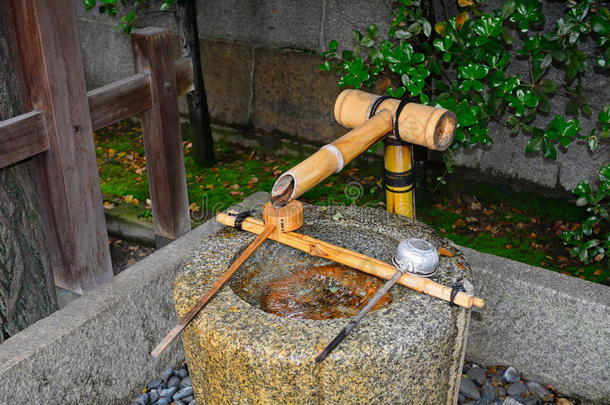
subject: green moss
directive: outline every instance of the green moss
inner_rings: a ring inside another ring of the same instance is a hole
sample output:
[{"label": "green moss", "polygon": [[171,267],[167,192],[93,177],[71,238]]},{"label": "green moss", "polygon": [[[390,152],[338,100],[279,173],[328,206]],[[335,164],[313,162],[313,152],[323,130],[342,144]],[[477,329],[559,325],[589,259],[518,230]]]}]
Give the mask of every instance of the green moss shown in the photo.
[{"label": "green moss", "polygon": [[[571,263],[562,267],[545,255],[543,249],[531,248],[532,243],[540,245],[560,244],[559,239],[554,236],[552,230],[532,238],[517,231],[487,232],[473,232],[468,230],[471,220],[466,209],[456,209],[456,201],[464,195],[474,196],[481,205],[493,212],[488,219],[494,223],[529,224],[532,217],[552,225],[557,220],[575,222],[583,219],[583,211],[568,202],[547,198],[531,193],[516,192],[503,187],[482,183],[462,183],[441,187],[438,193],[428,196],[417,207],[418,218],[457,243],[477,250],[599,282],[607,283],[610,278],[610,271],[595,265],[587,266]],[[248,149],[230,145],[221,140],[215,143],[215,151],[218,162],[213,168],[200,168],[195,163],[188,143],[189,135],[185,133],[185,161],[188,194],[193,210],[207,215],[194,214],[194,218],[207,219],[211,214],[225,209],[257,191],[270,191],[279,173],[286,171],[308,156],[304,153],[297,153],[293,156],[278,157],[265,155],[260,148]],[[145,202],[149,195],[141,129],[129,122],[124,122],[96,133],[97,156],[102,190],[105,195],[130,200],[124,196],[132,196],[138,200],[142,217],[150,217],[150,210],[145,209]],[[352,162],[341,172],[331,176],[302,196],[302,201],[314,204],[353,204],[369,206],[384,206],[385,192],[382,184],[383,164],[381,159],[374,163],[362,157]]]}]

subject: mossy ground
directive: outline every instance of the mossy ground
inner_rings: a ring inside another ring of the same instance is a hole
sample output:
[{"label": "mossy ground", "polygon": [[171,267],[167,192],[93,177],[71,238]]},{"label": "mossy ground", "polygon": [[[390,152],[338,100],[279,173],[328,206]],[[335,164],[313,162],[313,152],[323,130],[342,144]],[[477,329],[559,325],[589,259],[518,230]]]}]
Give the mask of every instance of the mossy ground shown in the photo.
[{"label": "mossy ground", "polygon": [[[570,257],[567,248],[562,245],[559,235],[562,231],[576,227],[586,213],[569,202],[543,197],[535,194],[511,191],[505,188],[483,183],[469,184],[454,182],[427,196],[417,205],[417,217],[448,238],[463,246],[600,283],[610,285],[610,270],[597,263],[585,265]],[[199,168],[194,162],[190,143],[187,138],[184,143],[188,193],[193,222],[201,222],[256,191],[269,191],[278,175],[301,161],[305,156],[278,157],[269,155],[257,148],[244,148],[218,141],[215,147],[217,162],[212,168]],[[143,217],[151,217],[148,184],[141,128],[130,121],[124,121],[95,133],[96,148],[102,193],[112,201],[105,201],[105,207],[110,208],[121,202],[141,206]],[[381,181],[383,166],[381,159],[376,165],[358,158],[340,173],[332,176],[299,199],[314,204],[352,204],[384,207],[385,193]]]}]

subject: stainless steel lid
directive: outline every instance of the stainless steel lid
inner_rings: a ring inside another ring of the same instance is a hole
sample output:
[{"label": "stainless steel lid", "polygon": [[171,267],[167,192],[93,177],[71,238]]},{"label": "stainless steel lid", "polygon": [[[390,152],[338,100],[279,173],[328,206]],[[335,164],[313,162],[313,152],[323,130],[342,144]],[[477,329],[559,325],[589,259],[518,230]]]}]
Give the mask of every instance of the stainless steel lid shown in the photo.
[{"label": "stainless steel lid", "polygon": [[393,264],[402,271],[424,277],[429,277],[435,274],[439,258],[437,250],[433,244],[426,240],[417,238],[410,238],[400,242],[396,254],[393,259]]}]

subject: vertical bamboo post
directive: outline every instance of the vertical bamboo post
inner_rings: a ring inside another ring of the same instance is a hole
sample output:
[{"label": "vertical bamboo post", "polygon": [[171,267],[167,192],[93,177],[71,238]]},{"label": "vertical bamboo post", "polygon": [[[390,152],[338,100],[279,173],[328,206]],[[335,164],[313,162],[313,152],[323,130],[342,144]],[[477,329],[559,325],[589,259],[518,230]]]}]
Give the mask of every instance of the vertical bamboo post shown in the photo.
[{"label": "vertical bamboo post", "polygon": [[170,31],[161,28],[149,27],[133,31],[131,36],[135,69],[137,73],[147,73],[150,78],[150,87],[152,108],[142,113],[143,136],[152,204],[155,237],[157,246],[162,246],[177,238],[190,230],[190,222],[182,141],[180,129],[176,79],[173,62]]},{"label": "vertical bamboo post", "polygon": [[413,145],[397,142],[393,139],[389,139],[385,142],[384,165],[384,179],[386,195],[387,211],[411,218],[415,218],[415,200],[414,179],[412,167],[413,157]]}]

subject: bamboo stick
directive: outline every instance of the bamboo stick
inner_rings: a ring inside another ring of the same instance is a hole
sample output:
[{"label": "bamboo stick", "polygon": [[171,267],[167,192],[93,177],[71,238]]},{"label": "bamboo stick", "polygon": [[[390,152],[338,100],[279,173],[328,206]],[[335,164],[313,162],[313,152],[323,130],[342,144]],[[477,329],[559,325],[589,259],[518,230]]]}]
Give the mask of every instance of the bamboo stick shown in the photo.
[{"label": "bamboo stick", "polygon": [[[311,255],[328,259],[387,280],[393,276],[396,270],[394,266],[368,256],[301,234],[293,232],[272,234],[269,238],[307,253]],[[427,294],[450,302],[451,288],[442,285],[428,279],[406,273],[398,279],[399,284],[419,292]],[[458,292],[454,300],[455,304],[465,308],[482,307],[485,302],[481,299],[463,292]],[[242,229],[257,234],[262,233],[265,227],[262,221],[247,217],[242,224]],[[234,226],[235,217],[220,212],[217,216],[217,221],[228,226]]]},{"label": "bamboo stick", "polygon": [[[151,356],[158,357],[190,322],[196,316],[206,303],[210,300],[241,266],[275,230],[276,226],[272,224],[267,224],[258,232],[258,236],[235,261],[229,268],[198,301],[180,321],[151,352]],[[232,218],[234,223],[235,217]]]},{"label": "bamboo stick", "polygon": [[374,117],[318,151],[279,177],[271,190],[273,206],[279,206],[297,198],[332,174],[339,171],[356,157],[365,151],[389,132],[392,126],[392,113],[381,110]]}]

